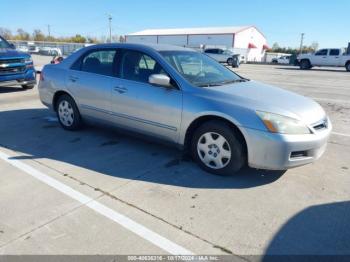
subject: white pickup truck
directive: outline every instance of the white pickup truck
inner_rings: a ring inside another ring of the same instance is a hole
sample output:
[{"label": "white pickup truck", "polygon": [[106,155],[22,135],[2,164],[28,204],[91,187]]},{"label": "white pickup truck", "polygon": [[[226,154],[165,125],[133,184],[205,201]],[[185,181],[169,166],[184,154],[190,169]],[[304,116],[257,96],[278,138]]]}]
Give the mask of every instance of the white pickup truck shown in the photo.
[{"label": "white pickup truck", "polygon": [[350,72],[350,55],[346,54],[345,50],[338,48],[332,48],[328,49],[321,49],[315,52],[316,53],[306,54],[302,54],[297,57],[300,67],[300,69],[310,69],[314,66],[332,66],[341,67],[345,66],[346,70]]}]

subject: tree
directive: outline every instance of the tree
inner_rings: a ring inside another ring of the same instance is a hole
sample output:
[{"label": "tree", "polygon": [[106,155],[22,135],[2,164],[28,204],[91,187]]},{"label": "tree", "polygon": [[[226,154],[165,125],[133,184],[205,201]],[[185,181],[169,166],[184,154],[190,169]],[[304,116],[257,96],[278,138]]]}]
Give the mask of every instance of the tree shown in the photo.
[{"label": "tree", "polygon": [[46,37],[45,36],[42,32],[41,30],[37,29],[35,31],[34,29],[33,36],[34,41],[45,41]]},{"label": "tree", "polygon": [[80,35],[81,34],[76,34],[75,36],[70,38],[69,41],[69,42],[80,43],[86,43],[86,38]]},{"label": "tree", "polygon": [[124,43],[126,41],[125,37],[121,35],[119,38],[119,42]]},{"label": "tree", "polygon": [[30,34],[22,29],[20,28],[18,29],[17,30],[17,34],[14,38],[17,40],[30,40]]},{"label": "tree", "polygon": [[319,46],[318,42],[315,41],[314,40],[310,46],[311,50],[312,48],[314,52],[315,51],[317,50]]},{"label": "tree", "polygon": [[12,35],[11,30],[10,30],[6,28],[0,27],[0,35],[6,39],[11,39],[12,37]]},{"label": "tree", "polygon": [[272,47],[272,50],[276,50],[280,48],[277,42],[275,42]]}]

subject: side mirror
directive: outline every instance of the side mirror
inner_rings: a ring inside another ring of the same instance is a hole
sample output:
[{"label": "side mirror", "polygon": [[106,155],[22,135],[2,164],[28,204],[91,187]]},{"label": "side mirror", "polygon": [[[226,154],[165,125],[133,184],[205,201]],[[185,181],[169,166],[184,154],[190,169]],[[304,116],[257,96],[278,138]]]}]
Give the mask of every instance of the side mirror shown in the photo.
[{"label": "side mirror", "polygon": [[167,76],[162,74],[151,74],[153,75],[149,76],[149,83],[153,85],[156,85],[166,87],[171,87],[172,85],[170,83],[171,79]]},{"label": "side mirror", "polygon": [[9,44],[9,45],[11,49],[16,49],[15,45],[12,43]]}]

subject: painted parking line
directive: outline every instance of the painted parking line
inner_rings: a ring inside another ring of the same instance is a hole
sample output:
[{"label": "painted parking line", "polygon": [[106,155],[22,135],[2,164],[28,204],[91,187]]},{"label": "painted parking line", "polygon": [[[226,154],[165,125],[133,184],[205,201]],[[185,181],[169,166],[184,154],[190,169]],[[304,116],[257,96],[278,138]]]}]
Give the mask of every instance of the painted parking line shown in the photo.
[{"label": "painted parking line", "polygon": [[350,137],[350,134],[341,133],[337,132],[332,132],[332,134],[340,136]]},{"label": "painted parking line", "polygon": [[34,178],[44,183],[66,195],[76,200],[89,208],[120,225],[144,239],[150,242],[156,246],[173,255],[193,255],[192,252],[177,244],[156,233],[142,225],[136,222],[124,215],[110,208],[79,192],[51,177],[17,159],[13,159],[13,158],[0,150],[0,158],[11,165],[30,175]]}]

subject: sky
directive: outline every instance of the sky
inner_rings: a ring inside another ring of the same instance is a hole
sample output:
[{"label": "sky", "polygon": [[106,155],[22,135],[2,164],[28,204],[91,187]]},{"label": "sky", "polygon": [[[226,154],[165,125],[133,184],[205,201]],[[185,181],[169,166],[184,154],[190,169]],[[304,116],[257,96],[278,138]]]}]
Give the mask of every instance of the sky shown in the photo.
[{"label": "sky", "polygon": [[300,34],[305,33],[304,44],[309,45],[313,42],[318,42],[320,47],[345,47],[350,40],[350,0],[344,0],[244,0],[123,0],[68,0],[50,1],[38,0],[30,1],[18,0],[14,1],[0,0],[0,27],[11,29],[14,33],[19,27],[31,33],[35,28],[47,33],[49,24],[53,36],[70,36],[77,33],[87,36],[100,37],[108,34],[108,14],[112,15],[112,28],[113,34],[122,35],[146,29],[161,28],[206,27],[255,25],[265,35],[270,46],[276,42],[281,46],[298,47],[300,42]]}]

